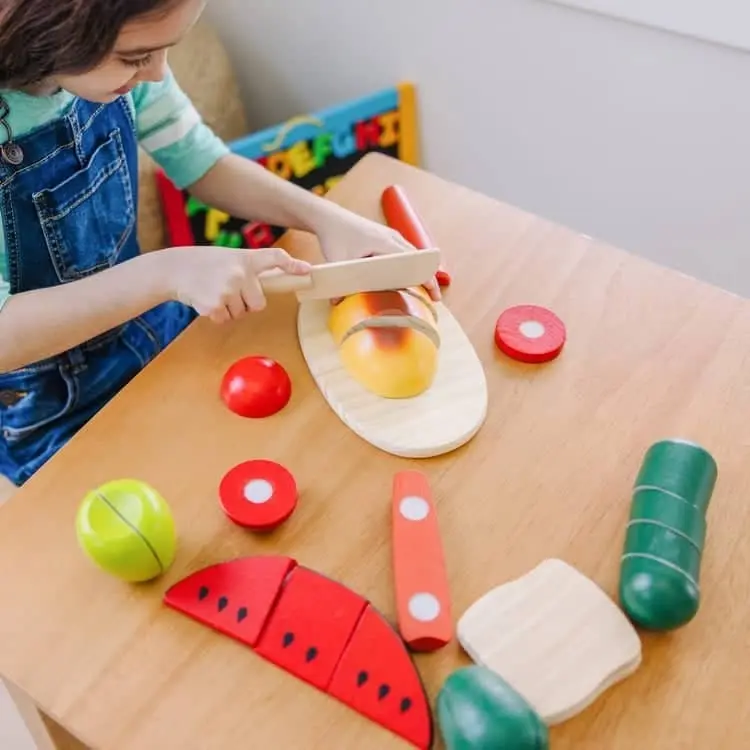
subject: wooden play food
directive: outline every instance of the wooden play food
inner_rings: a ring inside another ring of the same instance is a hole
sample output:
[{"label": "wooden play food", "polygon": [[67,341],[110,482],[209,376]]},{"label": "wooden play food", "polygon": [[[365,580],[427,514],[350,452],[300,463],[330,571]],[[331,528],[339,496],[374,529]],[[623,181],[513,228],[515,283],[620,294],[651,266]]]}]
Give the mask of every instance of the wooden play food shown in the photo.
[{"label": "wooden play food", "polygon": [[254,459],[240,463],[228,471],[223,477],[219,486],[219,499],[222,508],[230,520],[240,526],[257,531],[271,531],[289,518],[297,507],[298,497],[298,490],[295,478],[290,471],[276,462],[264,459]]},{"label": "wooden play food", "polygon": [[654,443],[646,453],[634,486],[630,514],[621,561],[619,596],[622,607],[632,621],[645,628],[656,630],[668,630],[683,626],[696,616],[700,603],[699,577],[706,534],[706,515],[717,477],[717,465],[712,456],[702,447],[690,441],[671,439]]},{"label": "wooden play food", "polygon": [[440,343],[436,314],[427,293],[418,286],[407,289],[356,294],[347,297],[330,310],[329,324],[334,340],[338,346],[342,362],[351,376],[371,392],[385,398],[409,398],[424,392],[432,384],[437,368]]},{"label": "wooden play food", "polygon": [[495,326],[494,340],[497,348],[508,356],[518,361],[533,364],[548,362],[558,357],[564,347],[567,336],[566,328],[562,320],[552,311],[538,305],[526,305],[510,307],[500,315]]},{"label": "wooden play food", "polygon": [[285,407],[291,398],[292,388],[290,377],[281,364],[267,357],[257,356],[249,356],[238,360],[229,367],[222,379],[220,391],[221,398],[230,410],[240,416],[250,418],[261,418],[271,416]]},{"label": "wooden play food", "polygon": [[167,606],[253,649],[255,653],[304,682],[322,691],[421,750],[432,747],[433,723],[427,696],[418,671],[400,637],[376,608],[367,600],[348,587],[298,563],[294,558],[277,555],[261,555],[224,561],[195,571],[171,586],[163,598]]},{"label": "wooden play food", "polygon": [[[480,429],[486,417],[488,396],[484,370],[471,342],[447,306],[441,302],[432,302],[439,339],[436,368],[431,375],[430,354],[436,351],[429,332],[435,333],[429,322],[416,315],[408,319],[415,329],[409,333],[420,345],[423,372],[409,380],[403,376],[380,377],[380,389],[400,383],[402,391],[422,391],[412,397],[386,398],[371,391],[355,378],[347,367],[331,326],[332,309],[329,301],[305,300],[300,304],[297,323],[299,343],[310,372],[327,403],[347,427],[373,446],[394,455],[412,458],[431,457],[449,452],[467,443]],[[349,352],[350,366],[354,366],[363,354]],[[409,300],[420,306],[419,298],[412,295]],[[425,387],[425,380],[431,376],[429,387]]]},{"label": "wooden play food", "polygon": [[109,482],[93,490],[84,498],[76,517],[76,531],[79,544],[88,557],[101,569],[128,582],[141,582],[153,579],[165,572],[174,560],[176,549],[176,531],[171,511],[163,497],[153,488],[143,482],[132,479],[122,479]]},{"label": "wooden play food", "polygon": [[549,746],[548,728],[532,706],[501,677],[489,669],[479,666],[470,666],[456,670],[447,678],[437,697],[437,714],[440,730],[448,750],[546,750]]},{"label": "wooden play food", "polygon": [[394,586],[399,631],[404,641],[412,650],[428,652],[442,648],[453,638],[454,632],[450,588],[436,506],[428,477],[420,471],[402,470],[394,475],[392,487],[392,562]]},{"label": "wooden play food", "polygon": [[[385,220],[390,227],[397,230],[409,243],[419,249],[427,249],[436,246],[409,199],[403,186],[397,185],[391,185],[384,190],[381,197],[381,207]],[[436,274],[436,279],[441,287],[446,287],[450,285],[451,279],[442,262]]]},{"label": "wooden play food", "polygon": [[475,662],[496,672],[530,703],[548,725],[558,724],[583,711],[608,689],[634,672],[641,664],[641,643],[637,632],[620,609],[596,583],[562,560],[548,558],[522,577],[492,589],[467,609],[458,622],[457,635],[462,646]]}]

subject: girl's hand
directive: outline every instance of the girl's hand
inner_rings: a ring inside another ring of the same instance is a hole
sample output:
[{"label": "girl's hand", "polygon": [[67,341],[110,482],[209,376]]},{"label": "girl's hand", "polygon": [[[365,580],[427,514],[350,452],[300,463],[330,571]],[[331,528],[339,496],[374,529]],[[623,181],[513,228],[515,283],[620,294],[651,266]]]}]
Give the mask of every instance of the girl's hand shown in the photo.
[{"label": "girl's hand", "polygon": [[[328,261],[339,261],[398,252],[411,251],[415,249],[398,231],[380,223],[365,218],[353,212],[342,210],[326,216],[316,229],[316,234],[320,243],[323,254]],[[442,298],[437,280],[434,278],[424,285],[431,298],[436,301]]]},{"label": "girl's hand", "polygon": [[258,278],[259,273],[277,268],[287,273],[297,275],[307,275],[311,267],[309,263],[292,257],[281,248],[273,248],[253,250],[224,248],[209,246],[171,248],[163,252],[166,259],[165,270],[172,298],[192,307],[201,315],[208,317],[217,324],[238,319],[250,312],[255,312],[266,308],[266,299]]}]

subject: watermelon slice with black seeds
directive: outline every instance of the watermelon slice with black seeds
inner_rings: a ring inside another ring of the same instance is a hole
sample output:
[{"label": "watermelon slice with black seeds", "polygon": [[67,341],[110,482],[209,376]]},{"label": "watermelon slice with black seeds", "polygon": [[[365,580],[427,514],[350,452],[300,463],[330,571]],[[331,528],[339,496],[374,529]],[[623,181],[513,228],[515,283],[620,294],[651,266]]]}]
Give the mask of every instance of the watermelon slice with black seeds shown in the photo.
[{"label": "watermelon slice with black seeds", "polygon": [[428,700],[417,669],[399,634],[368,601],[343,585],[300,565],[292,558],[277,556],[259,556],[243,558],[210,566],[191,575],[171,587],[164,596],[166,605],[254,649],[257,653],[296,677],[323,691],[422,750],[429,750],[433,741],[433,720]]},{"label": "watermelon slice with black seeds", "polygon": [[431,719],[421,680],[402,639],[376,609],[368,605],[339,663],[328,689],[328,693],[369,719],[390,729],[419,748],[429,748],[432,740]]},{"label": "watermelon slice with black seeds", "polygon": [[171,587],[165,595],[164,600],[167,605],[218,631],[254,648],[273,608],[285,579],[296,564],[291,558],[283,556],[259,556],[254,558],[243,558],[210,566],[191,575]]},{"label": "watermelon slice with black seeds", "polygon": [[341,584],[299,565],[290,574],[284,586],[284,592],[267,621],[263,634],[255,648],[258,654],[322,690],[327,688],[338,663],[367,604],[366,600]]}]

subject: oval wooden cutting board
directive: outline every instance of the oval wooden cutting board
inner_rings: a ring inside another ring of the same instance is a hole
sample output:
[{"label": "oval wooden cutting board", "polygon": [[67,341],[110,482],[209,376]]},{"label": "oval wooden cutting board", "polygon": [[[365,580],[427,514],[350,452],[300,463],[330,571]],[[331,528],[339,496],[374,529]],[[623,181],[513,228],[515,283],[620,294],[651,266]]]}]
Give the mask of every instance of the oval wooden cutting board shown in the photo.
[{"label": "oval wooden cutting board", "polygon": [[470,441],[481,427],[486,417],[488,397],[485,373],[473,346],[458,322],[444,303],[435,303],[441,340],[438,368],[432,386],[420,396],[406,399],[386,399],[369,392],[350,375],[341,362],[337,346],[327,326],[330,304],[327,300],[303,301],[298,310],[298,333],[301,350],[313,377],[326,401],[343,422],[362,439],[390,454],[410,458],[429,458],[452,451]]}]

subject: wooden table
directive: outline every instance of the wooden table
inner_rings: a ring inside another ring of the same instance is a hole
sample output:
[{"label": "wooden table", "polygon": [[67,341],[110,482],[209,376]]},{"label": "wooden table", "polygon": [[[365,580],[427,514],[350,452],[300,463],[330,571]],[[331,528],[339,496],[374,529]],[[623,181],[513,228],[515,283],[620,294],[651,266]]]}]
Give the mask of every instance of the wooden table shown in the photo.
[{"label": "wooden table", "polygon": [[[0,673],[21,687],[39,707],[96,750],[373,749],[405,747],[401,741],[235,643],[161,606],[165,587],[206,564],[243,555],[278,551],[347,584],[393,617],[389,532],[390,484],[394,470],[417,465],[430,475],[439,509],[457,617],[486,590],[526,572],[547,556],[568,560],[614,596],[632,483],[647,446],[665,436],[684,435],[709,447],[721,471],[709,514],[709,539],[704,555],[702,608],[694,623],[670,635],[644,635],[644,664],[582,714],[551,732],[554,750],[744,748],[750,731],[747,621],[750,617],[750,302],[383,157],[370,156],[358,165],[330,197],[366,215],[377,216],[381,189],[395,181],[405,186],[444,253],[455,282],[444,298],[474,343],[486,369],[490,395],[489,418],[477,438],[454,454],[418,463],[380,453],[349,432],[328,408],[308,374],[295,337],[295,300],[275,298],[266,312],[221,328],[199,320],[0,511]],[[90,487],[125,474],[154,484],[172,504],[181,536],[180,556],[164,579],[135,588],[111,579],[91,566],[76,547],[73,523],[78,504]],[[298,479],[302,497],[296,514],[271,538],[259,538],[230,525],[217,504],[217,484],[226,469],[243,460],[261,455],[288,465]],[[266,421],[243,420],[226,411],[217,395],[221,375],[232,361],[256,352],[282,361],[294,380],[293,400],[284,411]],[[560,360],[542,368],[516,364],[498,354],[491,338],[496,317],[506,307],[524,301],[550,306],[566,321],[570,339]],[[449,672],[469,661],[454,644],[439,653],[416,657],[432,699]],[[318,249],[302,236],[288,238],[291,250],[312,258]]]}]

